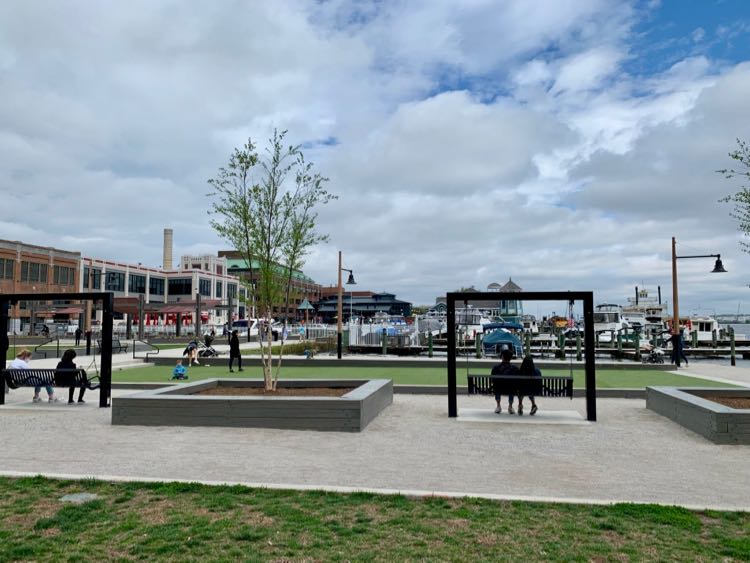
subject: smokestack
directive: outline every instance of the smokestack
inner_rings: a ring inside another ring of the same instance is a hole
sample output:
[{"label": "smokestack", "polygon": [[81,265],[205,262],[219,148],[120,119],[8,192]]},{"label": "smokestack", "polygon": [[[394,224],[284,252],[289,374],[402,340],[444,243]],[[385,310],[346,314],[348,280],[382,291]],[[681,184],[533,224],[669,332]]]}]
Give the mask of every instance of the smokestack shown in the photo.
[{"label": "smokestack", "polygon": [[639,299],[638,288],[639,287],[635,286],[635,304],[638,305],[639,303]]},{"label": "smokestack", "polygon": [[658,302],[661,306],[661,288],[662,287],[658,286]]},{"label": "smokestack", "polygon": [[173,231],[174,230],[165,228],[163,236],[163,258],[162,265],[164,270],[170,270],[173,268],[172,259]]}]

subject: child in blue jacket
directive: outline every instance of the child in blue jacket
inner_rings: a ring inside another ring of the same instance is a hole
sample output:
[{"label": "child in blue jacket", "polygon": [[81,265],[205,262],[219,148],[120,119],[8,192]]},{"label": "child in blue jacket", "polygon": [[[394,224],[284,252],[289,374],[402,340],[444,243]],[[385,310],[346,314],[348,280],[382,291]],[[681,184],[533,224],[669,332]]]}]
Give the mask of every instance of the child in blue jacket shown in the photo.
[{"label": "child in blue jacket", "polygon": [[182,364],[182,359],[177,360],[176,366],[173,370],[172,379],[176,379],[181,380],[188,379],[187,370]]}]

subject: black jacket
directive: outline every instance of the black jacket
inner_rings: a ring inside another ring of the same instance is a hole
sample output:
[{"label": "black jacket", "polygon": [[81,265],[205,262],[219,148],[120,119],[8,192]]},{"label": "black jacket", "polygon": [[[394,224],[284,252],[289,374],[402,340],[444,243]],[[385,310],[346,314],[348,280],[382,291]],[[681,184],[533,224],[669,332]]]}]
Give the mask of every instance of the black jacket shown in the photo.
[{"label": "black jacket", "polygon": [[239,339],[237,335],[232,335],[229,342],[230,350],[230,357],[240,357],[240,346]]}]

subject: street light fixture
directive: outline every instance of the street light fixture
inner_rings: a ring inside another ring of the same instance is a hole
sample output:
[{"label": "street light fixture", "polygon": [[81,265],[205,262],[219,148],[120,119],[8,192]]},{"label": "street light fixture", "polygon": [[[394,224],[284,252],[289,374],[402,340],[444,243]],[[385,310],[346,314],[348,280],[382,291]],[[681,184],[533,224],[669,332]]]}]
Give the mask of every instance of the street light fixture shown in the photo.
[{"label": "street light fixture", "polygon": [[337,310],[337,358],[342,359],[342,342],[343,338],[342,315],[342,294],[343,290],[342,283],[342,271],[346,271],[350,273],[347,281],[347,285],[353,285],[357,282],[354,280],[353,271],[342,267],[342,254],[340,250],[338,253],[338,287]]},{"label": "street light fixture", "polygon": [[[677,256],[676,251],[676,239],[672,236],[672,275],[673,297],[673,311],[672,334],[679,335],[680,326],[679,321],[678,291],[677,278],[677,259],[706,258],[716,258],[715,264],[711,273],[726,273],[721,260],[720,254],[695,255]],[[680,360],[678,354],[675,362],[678,368],[680,365]]]}]

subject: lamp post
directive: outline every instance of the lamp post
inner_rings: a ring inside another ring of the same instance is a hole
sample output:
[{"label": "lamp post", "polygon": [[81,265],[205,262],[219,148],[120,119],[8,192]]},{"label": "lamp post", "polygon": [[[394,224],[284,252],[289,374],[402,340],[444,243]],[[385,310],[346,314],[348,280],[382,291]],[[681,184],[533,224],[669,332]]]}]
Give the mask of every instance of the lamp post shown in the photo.
[{"label": "lamp post", "polygon": [[343,336],[342,317],[342,295],[343,291],[342,282],[342,271],[346,271],[350,273],[346,283],[349,285],[356,284],[353,275],[353,271],[342,267],[342,254],[340,250],[338,253],[338,287],[337,310],[337,358],[342,359],[342,340]]},{"label": "lamp post", "polygon": [[[672,334],[679,335],[680,328],[679,319],[678,287],[677,280],[677,259],[706,258],[716,258],[714,268],[710,273],[726,273],[719,254],[695,255],[677,256],[676,251],[676,239],[672,236],[672,277],[673,299],[673,311]],[[680,359],[678,353],[675,361],[678,368],[680,365]]]}]

